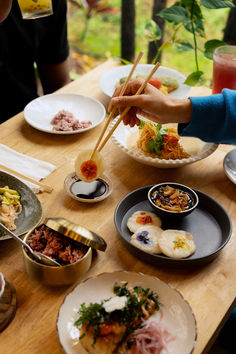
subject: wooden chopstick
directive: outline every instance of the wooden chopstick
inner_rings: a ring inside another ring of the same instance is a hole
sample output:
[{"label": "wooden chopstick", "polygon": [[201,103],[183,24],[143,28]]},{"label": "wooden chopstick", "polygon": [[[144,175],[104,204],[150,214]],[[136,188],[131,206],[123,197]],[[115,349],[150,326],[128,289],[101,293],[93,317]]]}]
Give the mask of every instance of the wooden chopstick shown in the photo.
[{"label": "wooden chopstick", "polygon": [[2,169],[4,171],[14,175],[25,180],[41,187],[39,188],[43,191],[50,193],[53,191],[53,188],[35,180],[20,173],[5,166],[0,164],[0,169]]},{"label": "wooden chopstick", "polygon": [[[106,123],[98,139],[91,156],[89,160],[93,160],[94,155],[105,133],[107,128],[109,125],[115,113],[117,108],[115,106],[112,111],[109,115]],[[120,96],[123,96],[124,93],[131,78],[136,67],[141,59],[143,55],[143,52],[140,52],[136,59],[128,76],[124,84],[120,93]]]},{"label": "wooden chopstick", "polygon": [[[100,152],[117,127],[120,123],[131,107],[127,107],[122,113],[119,118],[116,122],[112,128],[108,133],[104,140],[100,146],[98,150]],[[138,90],[135,95],[139,95],[144,89],[150,79],[160,65],[159,61],[154,67],[145,80]]]}]

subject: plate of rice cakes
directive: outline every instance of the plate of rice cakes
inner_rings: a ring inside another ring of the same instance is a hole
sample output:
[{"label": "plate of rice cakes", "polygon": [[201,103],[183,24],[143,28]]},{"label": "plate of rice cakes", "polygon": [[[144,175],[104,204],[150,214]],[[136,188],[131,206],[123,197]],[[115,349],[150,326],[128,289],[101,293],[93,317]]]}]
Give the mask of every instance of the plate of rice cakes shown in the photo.
[{"label": "plate of rice cakes", "polygon": [[197,194],[199,199],[199,203],[195,210],[190,214],[178,219],[161,218],[153,211],[147,198],[148,192],[152,185],[150,185],[135,190],[124,197],[119,203],[116,208],[114,216],[114,220],[117,231],[128,250],[137,257],[145,262],[155,265],[161,265],[173,267],[197,266],[211,262],[222,250],[228,242],[231,236],[232,230],[231,221],[228,214],[220,204],[211,197],[200,191],[194,190]]},{"label": "plate of rice cakes", "polygon": [[[179,137],[177,131],[177,124],[167,124],[165,125],[155,124],[151,121],[145,120],[140,115],[141,122],[140,127],[135,126],[135,127],[126,126],[122,123],[118,125],[111,137],[112,142],[125,153],[137,161],[144,164],[160,168],[175,168],[199,161],[207,157],[217,149],[218,145],[213,143],[207,143],[197,138],[189,137]],[[111,123],[110,128],[114,125],[118,117]]]}]

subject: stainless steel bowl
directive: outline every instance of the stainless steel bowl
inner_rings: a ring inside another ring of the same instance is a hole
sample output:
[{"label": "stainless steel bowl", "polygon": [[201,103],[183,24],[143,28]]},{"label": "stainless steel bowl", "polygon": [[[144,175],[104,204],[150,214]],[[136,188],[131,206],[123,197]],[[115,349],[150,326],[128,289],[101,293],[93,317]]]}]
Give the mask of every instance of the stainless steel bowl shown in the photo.
[{"label": "stainless steel bowl", "polygon": [[[49,266],[39,263],[31,258],[28,254],[26,250],[22,246],[23,257],[25,268],[28,275],[33,278],[44,283],[44,284],[52,286],[62,286],[71,284],[79,280],[89,269],[91,265],[92,259],[92,250],[89,246],[88,249],[84,256],[79,260],[77,262],[59,267],[55,266]],[[24,240],[26,243],[28,238],[33,231],[32,229],[24,238]]]}]

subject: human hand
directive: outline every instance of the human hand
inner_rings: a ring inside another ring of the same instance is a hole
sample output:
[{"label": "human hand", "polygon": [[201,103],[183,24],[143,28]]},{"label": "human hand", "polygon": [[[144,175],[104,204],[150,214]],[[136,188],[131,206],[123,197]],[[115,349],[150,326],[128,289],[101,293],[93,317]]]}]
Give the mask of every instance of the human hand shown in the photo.
[{"label": "human hand", "polygon": [[111,112],[114,106],[120,107],[120,114],[127,107],[132,107],[123,119],[124,124],[132,126],[141,124],[136,114],[138,114],[148,119],[161,124],[178,122],[176,123],[188,123],[190,119],[192,108],[191,101],[188,99],[182,100],[178,100],[164,94],[150,84],[147,84],[142,94],[135,96],[135,94],[143,82],[142,78],[132,81],[128,85],[125,92],[125,96],[119,96],[122,86],[117,88],[109,104],[108,111]]}]

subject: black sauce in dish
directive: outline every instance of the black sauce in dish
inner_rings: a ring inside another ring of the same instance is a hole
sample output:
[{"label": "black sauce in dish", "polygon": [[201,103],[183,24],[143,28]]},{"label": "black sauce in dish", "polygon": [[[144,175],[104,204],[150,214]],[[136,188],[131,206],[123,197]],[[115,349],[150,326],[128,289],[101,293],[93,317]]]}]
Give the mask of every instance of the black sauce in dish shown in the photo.
[{"label": "black sauce in dish", "polygon": [[88,199],[95,199],[100,197],[105,194],[108,190],[108,185],[103,180],[99,179],[96,180],[91,182],[85,182],[81,180],[76,181],[72,184],[70,189],[72,194],[79,198]]}]

